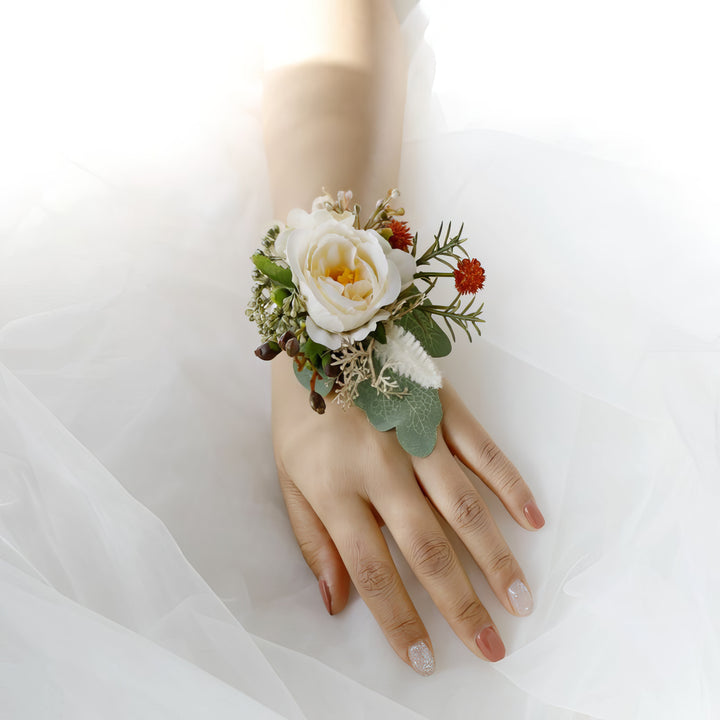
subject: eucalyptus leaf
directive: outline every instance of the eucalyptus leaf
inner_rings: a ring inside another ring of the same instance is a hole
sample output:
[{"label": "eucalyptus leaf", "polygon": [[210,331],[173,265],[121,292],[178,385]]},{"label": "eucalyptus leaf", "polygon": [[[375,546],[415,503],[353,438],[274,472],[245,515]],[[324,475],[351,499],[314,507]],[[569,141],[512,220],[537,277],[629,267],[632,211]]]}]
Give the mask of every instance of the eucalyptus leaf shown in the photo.
[{"label": "eucalyptus leaf", "polygon": [[[334,378],[328,378],[318,375],[315,384],[315,391],[324,397],[328,395],[334,386],[335,380]],[[303,386],[309,391],[311,390],[310,384],[313,372],[306,364],[302,371],[298,370],[297,364],[293,363],[294,372],[296,377]]]},{"label": "eucalyptus leaf", "polygon": [[451,351],[452,347],[450,339],[435,321],[428,312],[427,313],[417,308],[398,319],[395,323],[416,337],[427,353],[432,357],[437,358],[447,356]]},{"label": "eucalyptus leaf", "polygon": [[390,377],[399,382],[399,387],[408,391],[401,397],[384,395],[372,387],[370,380],[366,380],[358,386],[358,395],[354,403],[364,410],[371,424],[378,430],[385,431],[395,428],[398,440],[403,448],[409,453],[418,457],[424,457],[430,454],[435,447],[437,436],[437,429],[441,421],[443,412],[437,389],[423,387],[407,378],[386,370]]},{"label": "eucalyptus leaf", "polygon": [[294,286],[292,282],[292,272],[290,268],[282,267],[257,251],[250,258],[258,270],[271,279],[275,283],[292,290]]}]

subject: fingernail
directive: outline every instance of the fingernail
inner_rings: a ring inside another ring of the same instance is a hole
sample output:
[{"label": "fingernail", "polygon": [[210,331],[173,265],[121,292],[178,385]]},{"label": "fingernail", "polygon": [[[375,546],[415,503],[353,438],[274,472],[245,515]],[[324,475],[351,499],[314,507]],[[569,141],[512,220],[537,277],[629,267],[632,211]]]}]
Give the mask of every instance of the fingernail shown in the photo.
[{"label": "fingernail", "polygon": [[532,611],[533,607],[533,599],[528,587],[519,579],[513,582],[509,587],[507,591],[510,602],[516,613],[521,616],[529,615]]},{"label": "fingernail", "polygon": [[483,654],[489,661],[494,662],[501,660],[505,655],[506,651],[503,643],[499,635],[493,626],[488,626],[478,633],[475,639],[478,647]]},{"label": "fingernail", "polygon": [[322,598],[328,613],[331,615],[333,614],[332,609],[331,600],[331,596],[329,588],[325,580],[321,579],[319,582],[319,587]]},{"label": "fingernail", "polygon": [[545,520],[542,514],[534,500],[530,500],[523,508],[523,511],[528,521],[535,529],[539,529],[544,526]]},{"label": "fingernail", "polygon": [[408,648],[408,658],[415,672],[423,676],[428,676],[434,673],[435,665],[434,657],[428,645],[423,641],[419,641]]}]

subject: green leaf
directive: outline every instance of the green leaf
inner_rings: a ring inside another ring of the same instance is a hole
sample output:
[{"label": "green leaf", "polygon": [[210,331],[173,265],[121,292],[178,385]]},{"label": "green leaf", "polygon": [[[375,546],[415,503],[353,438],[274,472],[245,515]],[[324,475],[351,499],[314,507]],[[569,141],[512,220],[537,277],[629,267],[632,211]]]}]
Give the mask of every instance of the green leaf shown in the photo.
[{"label": "green leaf", "polygon": [[[437,358],[447,356],[451,351],[452,347],[450,339],[429,314],[417,308],[394,322],[398,325],[415,336],[426,351],[432,357]],[[425,304],[430,304],[426,299]]]},{"label": "green leaf", "polygon": [[[315,391],[323,396],[327,396],[336,382],[334,378],[327,378],[320,375],[316,378]],[[313,373],[307,364],[302,371],[298,370],[297,364],[293,363],[294,372],[296,377],[303,386],[309,391],[311,390],[310,383]]]},{"label": "green leaf", "polygon": [[373,331],[372,335],[379,343],[384,344],[387,342],[386,333],[384,323],[381,322],[377,324],[375,331]]},{"label": "green leaf", "polygon": [[268,277],[277,284],[290,289],[295,289],[292,280],[292,271],[288,268],[283,267],[279,265],[260,253],[254,253],[250,258],[259,271]]},{"label": "green leaf", "polygon": [[311,362],[314,367],[318,368],[322,367],[321,356],[327,352],[328,348],[308,338],[303,344],[300,349],[301,353]]},{"label": "green leaf", "polygon": [[398,381],[400,387],[406,389],[409,393],[401,397],[385,396],[372,387],[370,380],[366,380],[358,386],[359,393],[354,403],[365,411],[371,424],[379,430],[386,431],[395,428],[398,440],[403,448],[414,456],[425,457],[431,453],[435,446],[437,437],[437,429],[442,418],[442,407],[437,389],[423,387],[407,378],[386,370],[392,378]]},{"label": "green leaf", "polygon": [[274,289],[271,296],[274,303],[281,307],[285,298],[289,297],[291,293],[287,288],[283,287],[278,287]]}]

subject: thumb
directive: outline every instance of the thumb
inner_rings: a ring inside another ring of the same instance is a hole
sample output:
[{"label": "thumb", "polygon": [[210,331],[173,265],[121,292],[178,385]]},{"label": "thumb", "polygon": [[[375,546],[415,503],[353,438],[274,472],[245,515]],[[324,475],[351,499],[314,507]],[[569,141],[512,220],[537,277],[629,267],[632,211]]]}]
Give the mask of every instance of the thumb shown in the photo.
[{"label": "thumb", "polygon": [[341,611],[347,604],[350,580],[346,569],[334,543],[320,519],[296,485],[287,477],[280,476],[280,483],[292,528],[301,551],[308,565],[318,580],[319,590],[328,613],[333,615]]}]

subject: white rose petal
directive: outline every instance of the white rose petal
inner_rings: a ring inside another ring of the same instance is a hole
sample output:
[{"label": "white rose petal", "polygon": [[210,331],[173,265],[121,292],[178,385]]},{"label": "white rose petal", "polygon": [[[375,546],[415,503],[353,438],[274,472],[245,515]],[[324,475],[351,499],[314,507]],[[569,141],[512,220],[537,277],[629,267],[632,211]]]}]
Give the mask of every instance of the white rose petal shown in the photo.
[{"label": "white rose petal", "polygon": [[289,212],[287,227],[276,239],[275,249],[286,258],[292,272],[294,282],[305,303],[309,316],[306,323],[309,338],[331,349],[337,349],[344,343],[352,343],[363,339],[376,328],[377,322],[389,318],[389,312],[383,308],[395,301],[403,288],[411,284],[416,268],[414,258],[406,252],[394,249],[374,230],[360,230],[354,227],[354,214],[347,212],[340,214],[317,208],[311,214],[298,209]]},{"label": "white rose petal", "polygon": [[392,261],[397,266],[400,273],[402,285],[402,290],[412,284],[416,270],[416,265],[415,258],[407,252],[399,249],[391,249],[389,255]]}]

